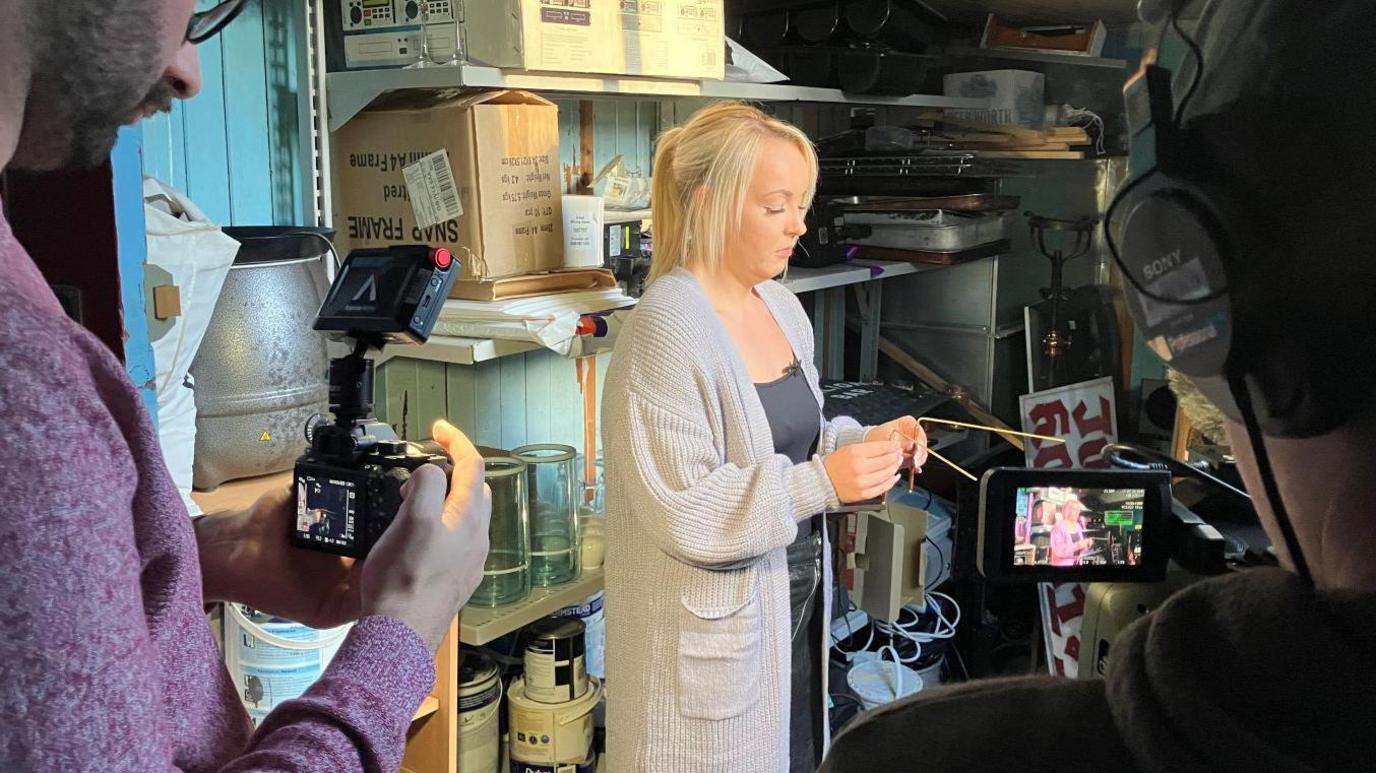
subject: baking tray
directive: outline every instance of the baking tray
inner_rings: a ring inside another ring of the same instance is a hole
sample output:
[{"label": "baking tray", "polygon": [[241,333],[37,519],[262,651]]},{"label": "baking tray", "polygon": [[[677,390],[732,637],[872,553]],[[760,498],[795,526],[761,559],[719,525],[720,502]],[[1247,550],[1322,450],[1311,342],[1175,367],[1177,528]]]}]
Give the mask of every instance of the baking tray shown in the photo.
[{"label": "baking tray", "polygon": [[851,244],[920,251],[955,252],[980,246],[1007,238],[1009,218],[1002,212],[958,212],[938,210],[899,212],[844,212],[845,226],[863,226],[869,229],[869,235],[849,238]]},{"label": "baking tray", "polygon": [[869,246],[854,246],[852,257],[861,259],[906,261],[913,263],[948,266],[970,262],[1007,253],[1011,247],[1011,240],[1006,239],[964,250],[949,252],[918,250],[908,250]]},{"label": "baking tray", "polygon": [[1021,197],[1012,195],[986,194],[979,193],[966,195],[897,197],[877,196],[852,196],[841,202],[845,205],[847,212],[890,212],[932,210],[963,211],[1005,211],[1018,209],[1021,205]]}]

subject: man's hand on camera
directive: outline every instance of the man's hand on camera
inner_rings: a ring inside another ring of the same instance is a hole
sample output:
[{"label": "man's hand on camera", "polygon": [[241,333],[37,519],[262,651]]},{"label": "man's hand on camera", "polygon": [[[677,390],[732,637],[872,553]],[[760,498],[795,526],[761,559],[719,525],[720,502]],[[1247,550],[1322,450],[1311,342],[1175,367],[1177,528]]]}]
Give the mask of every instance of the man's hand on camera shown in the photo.
[{"label": "man's hand on camera", "polygon": [[431,464],[417,469],[403,488],[404,501],[394,521],[361,564],[362,614],[391,616],[412,626],[433,651],[437,648],[459,608],[468,601],[480,582],[488,550],[488,529],[492,496],[484,481],[484,462],[470,441],[457,429],[441,419],[431,429],[435,441],[446,447],[454,465],[447,494],[445,473]]},{"label": "man's hand on camera", "polygon": [[330,628],[358,619],[362,609],[360,586],[362,566],[350,559],[294,547],[288,537],[289,526],[295,515],[290,487],[263,494],[249,510],[211,514],[197,521],[196,532],[201,561],[205,600],[243,603],[261,611],[318,628]]}]

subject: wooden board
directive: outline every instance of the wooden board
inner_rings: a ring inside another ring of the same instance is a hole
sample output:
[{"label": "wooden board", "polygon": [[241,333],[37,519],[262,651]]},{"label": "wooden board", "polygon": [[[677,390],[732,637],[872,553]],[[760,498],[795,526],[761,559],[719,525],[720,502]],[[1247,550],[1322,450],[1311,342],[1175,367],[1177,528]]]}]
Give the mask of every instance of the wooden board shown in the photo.
[{"label": "wooden board", "polygon": [[1136,10],[1137,0],[982,0],[976,3],[965,0],[924,0],[925,3],[952,21],[981,26],[987,14],[992,12],[1009,21],[1026,24],[1044,24],[1068,22],[1091,22],[1101,18],[1107,24],[1131,24],[1138,21]]},{"label": "wooden board", "polygon": [[858,245],[853,248],[855,257],[878,260],[898,260],[921,264],[950,266],[994,256],[1007,252],[1011,246],[1011,241],[1006,239],[956,252],[943,252],[916,250],[910,250],[864,245]]},{"label": "wooden board", "polygon": [[998,159],[1031,159],[1070,160],[1081,159],[1085,157],[1083,152],[1079,151],[1058,150],[1054,151],[976,151],[976,155],[981,158]]},{"label": "wooden board", "polygon": [[940,120],[946,126],[957,127],[984,133],[994,133],[1007,135],[1016,139],[1040,142],[1046,139],[1045,133],[1040,130],[1008,125],[994,124],[947,115]]},{"label": "wooden board", "polygon": [[290,487],[293,474],[291,470],[264,476],[227,482],[210,492],[193,491],[192,498],[207,514],[222,510],[240,510],[247,509],[263,494],[275,489],[284,489]]},{"label": "wooden board", "polygon": [[969,194],[965,195],[922,197],[867,197],[858,204],[846,205],[846,212],[888,212],[937,210],[960,211],[1004,211],[1016,209],[1020,206],[1021,198],[1017,196],[986,194]]},{"label": "wooden board", "polygon": [[436,703],[434,711],[422,716],[419,712],[409,728],[402,767],[418,773],[458,773],[457,768],[459,746],[458,719],[458,679],[459,675],[458,620],[454,619],[436,654],[436,686],[433,694],[422,703],[423,709],[431,699]]}]

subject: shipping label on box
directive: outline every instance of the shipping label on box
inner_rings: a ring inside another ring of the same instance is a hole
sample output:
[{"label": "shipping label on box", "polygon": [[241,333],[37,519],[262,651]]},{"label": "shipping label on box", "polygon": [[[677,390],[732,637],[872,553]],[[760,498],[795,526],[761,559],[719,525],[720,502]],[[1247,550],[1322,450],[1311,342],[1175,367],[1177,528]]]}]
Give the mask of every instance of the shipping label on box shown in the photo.
[{"label": "shipping label on box", "polygon": [[561,268],[563,261],[562,213],[560,207],[557,108],[545,99],[525,92],[495,91],[455,99],[433,94],[397,95],[383,100],[375,109],[359,115],[335,135],[336,153],[335,219],[349,248],[386,246],[401,243],[422,243],[449,248],[461,262],[463,279],[490,279]]},{"label": "shipping label on box", "polygon": [[465,22],[471,58],[492,66],[543,71],[598,73],[703,79],[724,78],[725,56],[723,0],[491,0],[469,6]]}]

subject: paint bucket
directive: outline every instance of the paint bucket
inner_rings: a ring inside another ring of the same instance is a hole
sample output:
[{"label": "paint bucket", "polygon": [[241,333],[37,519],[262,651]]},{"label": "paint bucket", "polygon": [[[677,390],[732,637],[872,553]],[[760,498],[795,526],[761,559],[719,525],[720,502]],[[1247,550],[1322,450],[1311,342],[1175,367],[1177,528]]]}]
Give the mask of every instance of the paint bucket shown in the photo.
[{"label": "paint bucket", "polygon": [[525,697],[531,701],[547,704],[562,704],[581,698],[588,691],[588,680],[585,661],[585,626],[580,620],[567,618],[546,618],[530,626],[531,639],[524,651],[525,685]]},{"label": "paint bucket", "polygon": [[943,653],[925,666],[922,662],[925,658],[914,664],[921,667],[914,669],[920,678],[923,688],[939,686],[943,682],[942,675],[946,660]]},{"label": "paint bucket", "polygon": [[508,690],[510,749],[510,773],[595,773],[597,759],[593,744],[594,728],[592,711],[601,698],[601,683],[590,678],[588,688],[578,699],[560,704],[547,704],[527,698],[525,679],[519,678],[512,682]]},{"label": "paint bucket", "polygon": [[850,688],[861,701],[866,710],[873,709],[902,697],[916,693],[922,689],[922,681],[916,672],[908,667],[881,660],[868,660],[854,664],[847,674],[847,683]]},{"label": "paint bucket", "polygon": [[599,591],[583,603],[566,607],[555,612],[551,617],[576,619],[584,623],[585,662],[587,674],[601,679],[605,677],[605,638],[604,593]]},{"label": "paint bucket", "polygon": [[460,735],[458,769],[462,773],[496,773],[500,770],[499,715],[502,688],[498,668],[490,658],[478,651],[465,650],[461,654],[460,675],[458,689],[458,718]]},{"label": "paint bucket", "polygon": [[351,625],[323,630],[269,616],[239,604],[225,604],[225,662],[241,699],[255,726],[280,703],[299,697],[319,678],[340,646]]}]

